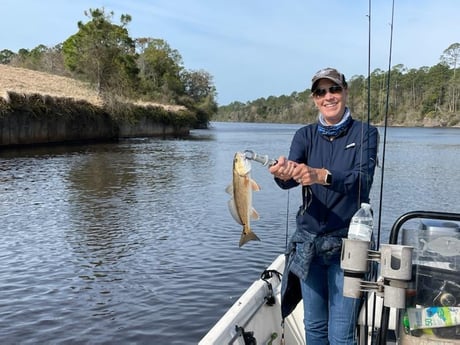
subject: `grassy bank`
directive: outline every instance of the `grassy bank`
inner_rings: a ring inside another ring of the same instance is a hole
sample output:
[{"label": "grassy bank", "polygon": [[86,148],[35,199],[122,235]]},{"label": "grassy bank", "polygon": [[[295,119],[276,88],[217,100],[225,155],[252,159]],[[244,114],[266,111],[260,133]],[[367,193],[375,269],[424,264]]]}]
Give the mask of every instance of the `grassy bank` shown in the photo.
[{"label": "grassy bank", "polygon": [[26,69],[13,67],[0,64],[0,117],[6,117],[14,114],[27,112],[37,118],[42,118],[47,121],[51,118],[75,117],[79,114],[86,117],[91,116],[109,115],[115,122],[123,125],[130,124],[135,125],[140,121],[147,119],[158,124],[165,125],[172,129],[177,128],[183,132],[183,128],[187,128],[194,122],[194,114],[186,108],[182,106],[155,103],[139,102],[135,100],[122,100],[108,102],[104,101],[90,85],[74,79]]}]

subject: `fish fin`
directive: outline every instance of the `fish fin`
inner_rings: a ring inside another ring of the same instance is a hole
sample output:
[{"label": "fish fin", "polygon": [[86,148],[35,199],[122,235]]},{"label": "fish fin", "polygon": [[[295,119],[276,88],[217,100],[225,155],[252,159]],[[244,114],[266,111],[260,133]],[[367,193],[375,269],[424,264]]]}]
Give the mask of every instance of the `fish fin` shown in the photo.
[{"label": "fish fin", "polygon": [[261,189],[257,182],[255,180],[251,179],[250,181],[251,189],[254,191],[260,191]]},{"label": "fish fin", "polygon": [[234,199],[233,198],[228,201],[228,206],[230,213],[234,219],[238,224],[243,225],[243,224],[238,214],[235,203]]},{"label": "fish fin", "polygon": [[258,220],[260,218],[258,213],[253,207],[251,211],[250,218],[253,220]]},{"label": "fish fin", "polygon": [[239,244],[239,247],[243,246],[243,245],[249,241],[254,240],[260,241],[260,240],[257,235],[253,232],[251,230],[249,227],[244,226],[243,228],[243,232],[242,232]]},{"label": "fish fin", "polygon": [[233,184],[230,183],[225,189],[225,192],[231,195],[233,195]]}]

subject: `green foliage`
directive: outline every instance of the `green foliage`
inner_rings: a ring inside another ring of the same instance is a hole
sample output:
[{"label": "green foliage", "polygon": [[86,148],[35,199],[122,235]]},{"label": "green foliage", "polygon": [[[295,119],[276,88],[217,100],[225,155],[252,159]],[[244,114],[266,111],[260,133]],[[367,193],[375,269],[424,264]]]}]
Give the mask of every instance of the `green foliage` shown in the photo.
[{"label": "green foliage", "polygon": [[190,70],[184,70],[181,76],[181,80],[183,87],[183,95],[178,99],[178,103],[195,110],[196,116],[196,122],[193,126],[199,128],[207,127],[209,121],[212,115],[217,113],[218,107],[216,100],[217,95],[212,76],[207,72],[203,70],[196,71]]},{"label": "green foliage", "polygon": [[104,113],[103,109],[83,100],[76,100],[68,98],[58,97],[52,97],[47,95],[35,94],[26,94],[10,92],[8,94],[9,100],[7,104],[8,106],[8,112],[17,111],[29,113],[33,116],[47,119],[60,118],[69,118],[85,114],[85,116],[90,116],[97,117]]},{"label": "green foliage", "polygon": [[14,56],[15,56],[14,52],[11,52],[13,51],[6,49],[4,49],[0,51],[0,64],[9,64]]},{"label": "green foliage", "polygon": [[1,118],[6,115],[10,113],[11,111],[11,107],[10,102],[9,102],[5,99],[2,97],[0,97],[0,118]]},{"label": "green foliage", "polygon": [[126,26],[132,18],[128,15],[122,15],[120,19],[122,25],[116,25],[112,23],[113,12],[107,15],[103,9],[90,9],[86,14],[91,20],[86,23],[78,22],[79,31],[67,39],[63,44],[63,53],[65,66],[78,75],[96,85],[99,92],[103,95],[107,93],[125,94],[127,89],[131,91],[136,82],[138,70],[136,65],[135,46],[134,42],[129,35]]},{"label": "green foliage", "polygon": [[[85,11],[87,23],[77,22],[78,32],[66,39],[63,43],[51,48],[40,45],[30,51],[26,49],[20,49],[17,54],[7,50],[0,51],[0,63],[49,72],[54,74],[70,76],[92,83],[105,100],[107,108],[114,109],[113,104],[121,99],[138,99],[155,102],[184,105],[188,107],[190,114],[185,117],[193,126],[200,127],[206,126],[211,118],[217,111],[216,92],[211,75],[204,71],[188,71],[184,68],[181,55],[164,40],[156,38],[140,38],[134,39],[130,37],[127,28],[132,19],[130,15],[124,14],[120,16],[120,25],[112,23],[114,12],[106,12],[104,8]],[[172,116],[168,111],[164,116]]]},{"label": "green foliage", "polygon": [[[451,58],[448,65],[445,61],[434,66],[408,70],[401,64],[393,67],[390,73],[390,80],[388,84],[388,73],[379,69],[374,70],[370,76],[370,97],[368,97],[368,78],[363,76],[353,76],[348,80],[349,92],[348,104],[355,118],[367,120],[368,106],[371,122],[375,124],[383,124],[387,115],[390,125],[400,125],[417,126],[426,125],[452,126],[460,124],[458,110],[460,99],[460,74],[456,68],[453,50],[449,50]],[[293,93],[289,96],[261,98],[247,103],[235,102],[218,108],[218,113],[213,119],[219,121],[275,122],[296,123],[310,123],[317,120],[317,113],[310,95],[311,90],[307,89],[300,93]],[[457,50],[457,43],[449,47]]]},{"label": "green foliage", "polygon": [[440,58],[440,60],[448,66],[454,69],[454,71],[455,71],[460,61],[460,43],[453,43],[445,50],[444,51]]},{"label": "green foliage", "polygon": [[184,128],[191,127],[196,121],[195,114],[191,111],[186,109],[177,111],[171,111],[159,106],[143,106],[126,103],[116,102],[111,109],[112,116],[117,123],[125,123],[136,124],[141,119],[147,118],[152,120],[161,124],[174,126],[177,128]]},{"label": "green foliage", "polygon": [[[4,58],[8,61],[7,63],[13,66],[51,73],[58,75],[68,76],[68,74],[65,69],[62,54],[62,45],[60,44],[53,47],[47,47],[41,44],[31,50],[24,49],[20,49],[17,54],[13,53],[9,54]],[[0,57],[1,59],[1,52]]]},{"label": "green foliage", "polygon": [[[127,14],[120,15],[120,25],[113,24],[113,12],[106,12],[103,8],[86,11],[87,23],[77,22],[78,32],[54,47],[39,45],[31,50],[21,49],[16,53],[6,50],[0,51],[0,63],[33,69],[61,75],[69,75],[92,83],[99,91],[110,109],[115,109],[113,100],[132,99],[183,105],[187,107],[189,113],[185,118],[195,127],[205,127],[211,119],[226,121],[306,123],[316,121],[317,113],[310,95],[310,90],[296,91],[288,96],[262,98],[246,103],[236,102],[219,107],[216,101],[217,93],[212,77],[208,72],[187,70],[184,66],[180,53],[160,38],[131,38],[126,28],[133,18]],[[442,54],[438,65],[407,70],[403,65],[397,65],[392,68],[388,84],[388,73],[379,69],[374,70],[370,76],[371,89],[368,94],[368,77],[354,76],[349,79],[349,105],[355,117],[366,118],[369,111],[372,123],[382,124],[387,114],[392,125],[422,125],[426,118],[442,124],[459,125],[460,75],[457,70],[460,56],[460,43],[452,43]],[[169,112],[155,111],[165,117],[172,116]]]},{"label": "green foliage", "polygon": [[184,89],[184,93],[191,98],[194,102],[200,102],[205,99],[209,97],[215,98],[216,94],[216,90],[213,84],[213,77],[207,72],[203,70],[196,71],[190,70],[186,70],[181,74],[181,78]]},{"label": "green foliage", "polygon": [[146,38],[136,39],[137,47],[140,52],[137,60],[139,71],[139,75],[141,82],[138,93],[142,94],[144,99],[163,102],[172,103],[176,102],[178,97],[183,93],[183,86],[180,79],[180,74],[183,69],[182,57],[177,50],[171,48],[167,42],[161,39]]}]

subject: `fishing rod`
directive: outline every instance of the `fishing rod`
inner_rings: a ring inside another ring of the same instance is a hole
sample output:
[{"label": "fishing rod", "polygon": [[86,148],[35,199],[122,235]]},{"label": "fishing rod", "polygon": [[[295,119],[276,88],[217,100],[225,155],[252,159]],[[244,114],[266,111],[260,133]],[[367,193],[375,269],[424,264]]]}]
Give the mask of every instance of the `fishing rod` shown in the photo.
[{"label": "fishing rod", "polygon": [[[380,197],[381,199],[379,211],[379,220],[378,227],[380,236],[380,230],[382,215],[381,217],[382,209],[382,197],[383,189],[384,173],[385,159],[386,137],[388,122],[389,100],[390,87],[391,65],[392,49],[393,33],[394,13],[394,9],[395,1],[393,0],[392,3],[392,11],[390,29],[390,44],[389,48],[388,71],[386,95],[386,101],[384,121],[384,137],[383,142],[382,165]],[[386,344],[387,333],[388,329],[389,320],[390,308],[386,306],[383,306],[381,314],[381,325],[379,331],[379,335],[377,339],[377,345],[382,345]]]},{"label": "fishing rod", "polygon": [[[390,28],[390,40],[389,55],[387,75],[386,94],[385,108],[384,121],[384,133],[382,155],[382,171],[381,176],[380,195],[382,199],[384,179],[384,175],[386,144],[386,140],[388,123],[389,103],[390,86],[391,68],[392,47],[393,33],[394,9],[394,0],[393,0],[392,5],[392,14]],[[379,228],[380,230],[382,207],[382,202],[380,202],[379,217]]]},{"label": "fishing rod", "polygon": [[[368,76],[367,85],[367,121],[368,127],[370,123],[371,85],[371,25],[371,17],[372,0],[368,0],[368,59],[367,72]],[[364,339],[368,339],[369,333],[368,320],[369,308],[367,302],[364,309],[365,318]],[[371,267],[371,279],[376,279],[375,265]],[[372,318],[371,323],[372,329],[374,329],[376,321],[375,320],[375,312],[374,311]],[[373,305],[373,310],[375,311],[376,307],[376,297],[374,294]],[[370,156],[369,158],[370,152],[367,158],[367,164],[369,164]],[[371,339],[371,345],[373,345],[373,336]],[[378,230],[378,239],[381,233]],[[367,139],[369,143],[369,141],[369,130]],[[366,298],[367,301],[367,294],[365,294]],[[379,240],[376,241],[379,243]],[[361,184],[361,178],[360,181]],[[368,181],[365,182],[368,183]],[[378,243],[377,246],[378,249]]]}]

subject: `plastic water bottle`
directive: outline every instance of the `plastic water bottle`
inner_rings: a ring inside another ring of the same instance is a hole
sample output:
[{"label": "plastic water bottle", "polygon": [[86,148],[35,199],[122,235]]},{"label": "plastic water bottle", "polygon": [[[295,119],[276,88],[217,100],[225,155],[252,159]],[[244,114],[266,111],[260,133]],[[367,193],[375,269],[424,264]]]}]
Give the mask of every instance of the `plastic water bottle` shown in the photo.
[{"label": "plastic water bottle", "polygon": [[371,239],[373,228],[373,218],[370,204],[366,203],[362,203],[360,209],[356,212],[352,218],[349,226],[348,237],[350,239],[360,240],[365,241],[370,241]]}]

